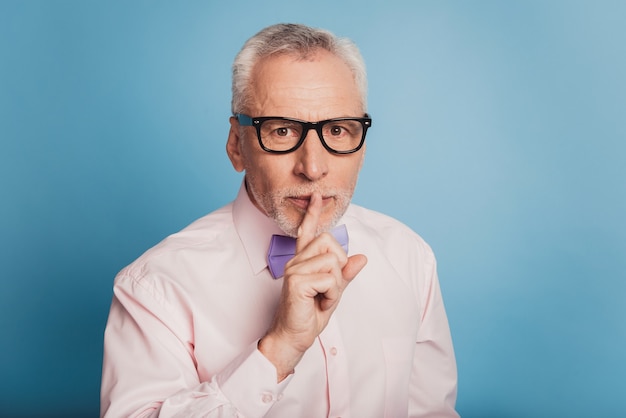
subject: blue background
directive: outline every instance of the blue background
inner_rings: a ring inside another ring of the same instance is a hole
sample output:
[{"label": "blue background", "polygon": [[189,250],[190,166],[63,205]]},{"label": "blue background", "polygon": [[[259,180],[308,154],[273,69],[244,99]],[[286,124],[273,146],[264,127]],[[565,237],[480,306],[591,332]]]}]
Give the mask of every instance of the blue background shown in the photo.
[{"label": "blue background", "polygon": [[384,5],[353,1],[182,2],[2,1],[0,5],[0,416],[98,416],[102,339],[115,273],[162,238],[233,199],[242,178],[231,167],[224,152],[230,104],[230,63],[245,39],[268,24],[289,20],[324,27],[356,40],[368,64],[373,127],[368,136],[368,153],[354,201],[398,217],[422,235],[435,249],[460,372],[458,408],[463,417],[607,417],[626,416],[626,156],[626,1],[386,1]]}]

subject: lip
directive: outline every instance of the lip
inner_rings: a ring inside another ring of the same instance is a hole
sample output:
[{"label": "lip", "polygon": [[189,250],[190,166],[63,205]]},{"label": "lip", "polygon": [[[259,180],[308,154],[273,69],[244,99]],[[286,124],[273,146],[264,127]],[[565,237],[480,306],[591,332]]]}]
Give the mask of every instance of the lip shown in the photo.
[{"label": "lip", "polygon": [[[306,211],[310,202],[311,196],[310,195],[306,196],[292,196],[287,198],[293,205],[302,210]],[[323,206],[325,206],[334,198],[331,196],[324,196],[322,199]]]}]

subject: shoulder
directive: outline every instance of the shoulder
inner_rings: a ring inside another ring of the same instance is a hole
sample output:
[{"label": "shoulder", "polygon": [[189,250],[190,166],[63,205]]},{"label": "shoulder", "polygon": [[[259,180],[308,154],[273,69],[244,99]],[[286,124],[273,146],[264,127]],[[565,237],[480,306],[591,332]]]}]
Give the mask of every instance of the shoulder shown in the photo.
[{"label": "shoulder", "polygon": [[346,212],[345,217],[346,223],[350,224],[356,231],[362,231],[371,239],[384,243],[394,243],[394,249],[401,248],[400,244],[418,248],[426,253],[432,254],[432,249],[422,237],[408,226],[400,221],[390,216],[355,204],[351,204]]},{"label": "shoulder", "polygon": [[436,274],[437,264],[435,256],[429,244],[419,235],[409,227],[393,217],[352,204],[344,217],[350,236],[350,250],[354,253],[364,253],[368,258],[368,264],[383,266],[381,271],[395,271],[401,279],[412,287],[424,288]]},{"label": "shoulder", "polygon": [[130,279],[137,282],[142,280],[147,276],[156,271],[164,271],[172,269],[191,258],[204,257],[208,254],[219,254],[220,249],[226,247],[224,243],[236,237],[232,220],[232,203],[227,205],[196,220],[183,229],[167,237],[151,248],[146,251],[138,258],[119,272],[116,279],[117,282],[123,278]]},{"label": "shoulder", "polygon": [[[402,284],[400,288],[409,291],[414,297],[421,309],[427,306],[427,298],[437,281],[437,264],[435,256],[429,244],[419,235],[408,226],[393,217],[353,204],[349,208],[344,217],[350,237],[350,252],[354,254],[363,254],[367,257],[368,262],[364,270],[374,287],[380,289],[392,288],[394,284]],[[401,296],[396,293],[397,300],[401,300]]]}]

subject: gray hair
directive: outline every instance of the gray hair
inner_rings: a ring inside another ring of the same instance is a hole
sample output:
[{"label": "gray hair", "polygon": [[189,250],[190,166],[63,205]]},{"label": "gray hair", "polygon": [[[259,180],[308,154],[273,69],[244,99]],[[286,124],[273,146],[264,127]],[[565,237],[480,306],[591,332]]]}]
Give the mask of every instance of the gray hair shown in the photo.
[{"label": "gray hair", "polygon": [[351,70],[361,96],[361,102],[364,113],[367,106],[367,81],[365,63],[356,45],[350,40],[346,38],[341,38],[326,30],[313,28],[299,24],[276,24],[262,30],[247,41],[235,58],[232,69],[232,101],[231,105],[233,114],[243,112],[251,97],[250,88],[253,69],[257,62],[263,58],[276,54],[293,54],[301,58],[306,58],[319,49],[326,50],[341,59]]}]

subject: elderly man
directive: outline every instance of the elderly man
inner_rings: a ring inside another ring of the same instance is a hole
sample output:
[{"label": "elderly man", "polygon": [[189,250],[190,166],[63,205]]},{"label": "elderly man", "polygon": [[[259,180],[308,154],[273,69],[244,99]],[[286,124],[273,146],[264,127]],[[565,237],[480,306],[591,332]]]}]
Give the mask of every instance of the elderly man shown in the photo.
[{"label": "elderly man", "polygon": [[101,413],[108,417],[134,416],[353,417],[457,416],[454,407],[456,395],[456,365],[432,251],[420,237],[398,221],[350,203],[364,157],[366,133],[372,122],[366,111],[366,78],[364,64],[355,45],[328,32],[299,25],[268,26],[248,41],[236,58],[233,68],[232,116],[226,150],[235,170],[246,173],[236,201],[202,218],[152,248],[118,274],[105,338]]}]

